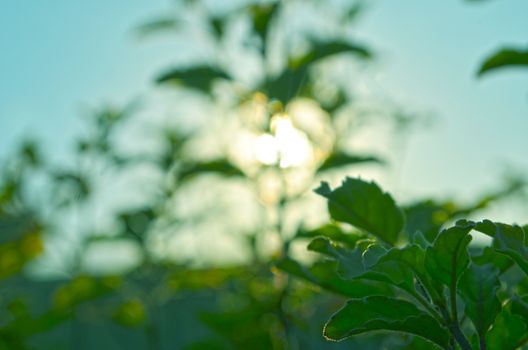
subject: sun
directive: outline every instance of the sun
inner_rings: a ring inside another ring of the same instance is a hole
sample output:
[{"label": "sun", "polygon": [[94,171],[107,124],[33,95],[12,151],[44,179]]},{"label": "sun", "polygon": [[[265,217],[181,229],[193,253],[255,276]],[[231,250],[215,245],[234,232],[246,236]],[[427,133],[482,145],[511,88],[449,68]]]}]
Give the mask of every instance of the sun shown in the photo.
[{"label": "sun", "polygon": [[310,163],[313,157],[313,150],[306,134],[294,126],[290,117],[286,114],[278,114],[272,117],[270,125],[272,133],[268,133],[262,134],[256,138],[254,153],[257,160],[263,164],[270,165],[277,165],[281,168],[299,167]]}]

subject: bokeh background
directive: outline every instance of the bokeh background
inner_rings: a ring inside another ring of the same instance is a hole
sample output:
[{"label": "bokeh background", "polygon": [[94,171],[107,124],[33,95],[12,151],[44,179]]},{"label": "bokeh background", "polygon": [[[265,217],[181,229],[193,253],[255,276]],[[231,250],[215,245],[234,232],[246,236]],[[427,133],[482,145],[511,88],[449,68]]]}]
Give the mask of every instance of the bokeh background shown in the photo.
[{"label": "bokeh background", "polygon": [[[409,340],[366,338],[358,343],[329,344],[319,335],[323,321],[340,299],[332,294],[314,302],[321,292],[279,273],[274,263],[285,256],[310,264],[316,258],[306,251],[306,238],[325,232],[313,229],[328,222],[324,201],[312,191],[322,179],[336,185],[346,174],[377,181],[408,209],[425,207],[434,228],[440,219],[453,220],[461,215],[523,224],[528,221],[525,180],[528,169],[528,90],[526,69],[513,67],[477,75],[482,63],[500,47],[526,47],[528,3],[524,0],[454,1],[281,1],[282,10],[272,33],[270,67],[260,67],[258,35],[251,33],[251,16],[274,2],[244,1],[56,1],[52,2],[4,0],[0,5],[0,160],[2,164],[0,202],[1,257],[4,318],[0,349],[91,349],[98,348],[179,349],[312,349],[406,347]],[[357,47],[345,49],[352,57],[325,57],[310,67],[310,78],[289,99],[282,96],[283,81],[272,87],[254,84],[260,78],[307,62],[313,38],[357,43]],[[198,91],[172,84],[182,68],[205,63],[228,69],[234,84],[219,81]],[[335,109],[324,106],[325,93],[332,99],[344,91],[347,101]],[[217,33],[213,21],[230,15],[237,18]],[[171,69],[177,69],[170,80],[159,78]],[[350,18],[341,22],[345,8]]]}]

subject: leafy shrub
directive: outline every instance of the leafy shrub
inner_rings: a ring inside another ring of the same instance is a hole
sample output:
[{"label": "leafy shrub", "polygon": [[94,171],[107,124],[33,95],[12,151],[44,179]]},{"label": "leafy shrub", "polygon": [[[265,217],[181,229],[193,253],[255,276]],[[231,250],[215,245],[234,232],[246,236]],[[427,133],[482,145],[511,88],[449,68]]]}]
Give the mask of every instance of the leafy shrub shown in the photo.
[{"label": "leafy shrub", "polygon": [[[326,258],[316,265],[326,271],[314,273],[289,260],[280,261],[277,266],[295,276],[301,277],[317,285],[353,297],[329,319],[324,328],[324,336],[330,340],[342,340],[356,335],[381,330],[412,334],[431,342],[427,347],[449,349],[516,349],[527,343],[528,317],[528,300],[525,295],[528,270],[528,240],[522,227],[484,220],[480,222],[461,220],[426,237],[420,230],[409,231],[405,224],[405,210],[398,207],[390,195],[382,191],[375,183],[347,177],[340,186],[332,190],[325,182],[315,191],[327,199],[329,213],[334,222],[349,224],[357,229],[358,233],[336,234],[337,225],[331,235],[323,235],[312,240],[307,248]],[[480,242],[470,246],[473,236],[470,232],[479,232],[491,238],[491,244],[487,247]],[[415,348],[425,348],[422,343]]]}]

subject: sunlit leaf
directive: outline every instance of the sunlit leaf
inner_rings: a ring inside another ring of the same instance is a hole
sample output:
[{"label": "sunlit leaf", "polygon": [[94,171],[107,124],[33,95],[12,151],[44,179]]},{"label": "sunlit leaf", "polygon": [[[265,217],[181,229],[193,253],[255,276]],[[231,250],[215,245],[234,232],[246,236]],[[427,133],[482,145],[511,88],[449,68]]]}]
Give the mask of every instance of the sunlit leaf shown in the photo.
[{"label": "sunlit leaf", "polygon": [[388,288],[384,286],[366,281],[352,280],[343,280],[337,273],[337,262],[331,261],[318,262],[310,267],[305,267],[292,259],[286,258],[276,263],[278,268],[292,275],[312,283],[328,291],[348,297],[359,298],[371,295],[392,295],[392,291]]},{"label": "sunlit leaf", "polygon": [[326,182],[323,182],[316,192],[328,199],[328,208],[331,216],[334,220],[348,223],[392,245],[397,242],[404,225],[404,216],[390,195],[382,191],[375,183],[347,177],[340,187],[332,190]]},{"label": "sunlit leaf", "polygon": [[414,304],[401,300],[380,296],[373,296],[365,298],[349,300],[345,306],[335,314],[331,318],[324,327],[324,336],[332,340],[341,340],[351,336],[380,330],[401,332],[419,336],[436,344],[442,348],[446,348],[449,340],[448,331],[436,321],[433,317],[418,309]]},{"label": "sunlit leaf", "polygon": [[521,66],[528,67],[528,50],[509,48],[503,48],[487,58],[482,64],[478,72],[479,77],[480,76],[491,71],[508,67],[516,67]]}]

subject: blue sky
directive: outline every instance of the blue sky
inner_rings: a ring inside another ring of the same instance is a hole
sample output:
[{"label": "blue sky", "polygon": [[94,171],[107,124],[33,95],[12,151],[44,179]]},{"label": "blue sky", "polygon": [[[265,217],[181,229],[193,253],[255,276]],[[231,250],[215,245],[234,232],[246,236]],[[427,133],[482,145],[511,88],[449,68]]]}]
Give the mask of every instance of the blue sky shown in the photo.
[{"label": "blue sky", "polygon": [[[462,188],[472,193],[497,181],[503,163],[511,163],[528,171],[528,72],[508,70],[477,80],[474,74],[480,60],[502,44],[523,45],[528,43],[528,0],[494,0],[472,3],[459,0],[378,0],[373,2],[358,28],[358,36],[370,43],[379,54],[380,87],[396,100],[417,110],[432,111],[440,117],[435,127],[412,136],[401,174],[405,191],[411,194],[434,193],[453,193]],[[133,38],[130,30],[140,22],[167,9],[169,2],[162,0],[112,0],[72,1],[2,0],[0,4],[0,158],[23,135],[34,135],[43,140],[52,153],[70,145],[71,138],[80,128],[79,115],[88,107],[105,102],[125,102],[149,90],[153,74],[169,62],[175,48],[159,45],[143,45]]]}]

